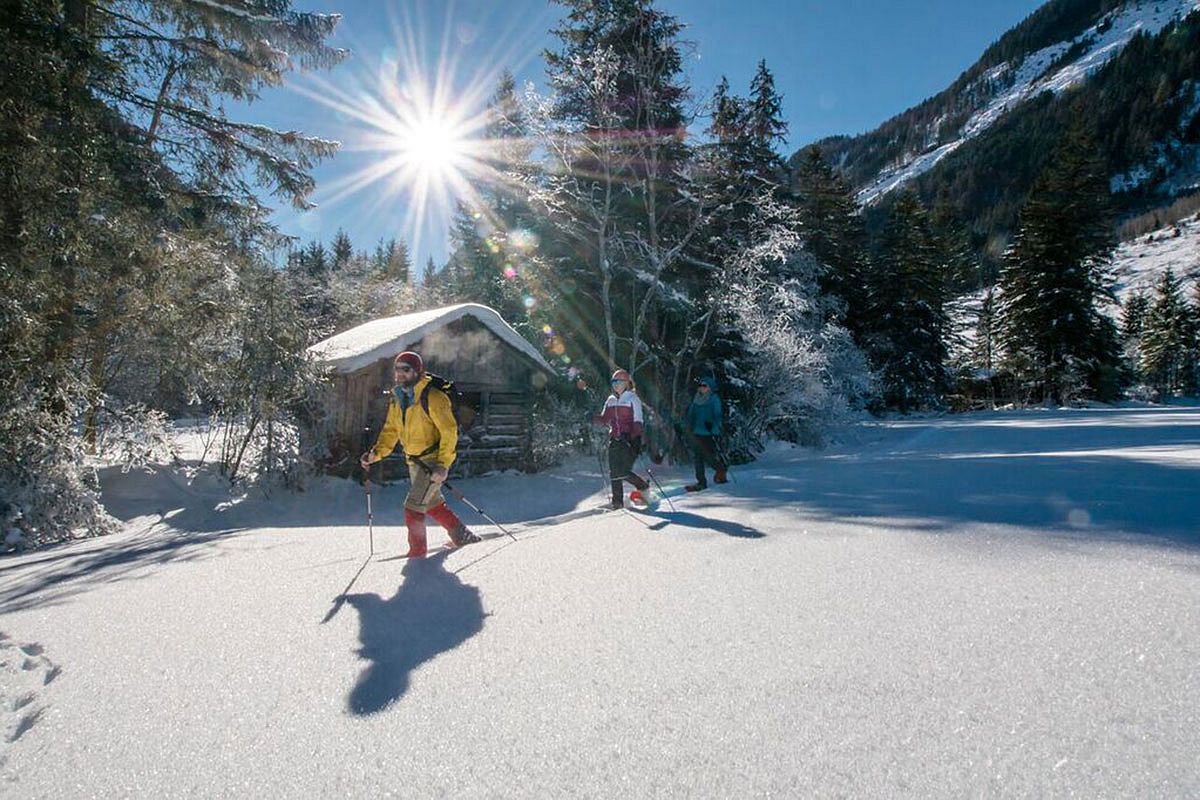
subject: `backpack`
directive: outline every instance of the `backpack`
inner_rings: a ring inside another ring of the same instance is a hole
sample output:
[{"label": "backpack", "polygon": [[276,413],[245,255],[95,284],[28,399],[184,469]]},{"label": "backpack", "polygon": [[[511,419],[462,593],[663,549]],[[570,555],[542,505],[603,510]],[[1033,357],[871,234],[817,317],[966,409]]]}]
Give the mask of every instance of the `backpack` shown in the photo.
[{"label": "backpack", "polygon": [[452,381],[432,373],[426,373],[430,381],[420,395],[419,401],[425,413],[429,414],[429,403],[428,394],[431,389],[436,389],[446,394],[450,401],[453,415],[461,431],[465,431],[471,428],[477,418],[477,410],[471,405],[462,392],[458,390]]}]

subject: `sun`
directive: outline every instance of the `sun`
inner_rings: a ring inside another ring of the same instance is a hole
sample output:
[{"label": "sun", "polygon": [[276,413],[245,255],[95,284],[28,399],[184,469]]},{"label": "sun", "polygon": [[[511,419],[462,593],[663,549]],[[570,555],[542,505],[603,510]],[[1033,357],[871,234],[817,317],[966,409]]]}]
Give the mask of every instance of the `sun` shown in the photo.
[{"label": "sun", "polygon": [[395,149],[405,167],[414,174],[443,180],[465,167],[469,154],[469,144],[462,129],[452,120],[444,117],[427,117],[403,123],[396,135]]},{"label": "sun", "polygon": [[509,172],[505,147],[492,137],[495,115],[488,105],[504,68],[517,68],[541,51],[525,20],[498,13],[493,21],[495,50],[480,58],[467,59],[474,38],[485,26],[447,12],[440,32],[425,23],[418,12],[421,3],[387,3],[393,38],[389,46],[356,48],[369,55],[347,65],[349,72],[336,83],[312,73],[288,85],[298,94],[329,111],[345,167],[321,183],[318,200],[326,210],[353,199],[357,210],[404,230],[413,251],[420,250],[424,236],[445,237],[451,215],[463,207],[477,218],[490,216],[486,194],[519,191],[518,181]]}]

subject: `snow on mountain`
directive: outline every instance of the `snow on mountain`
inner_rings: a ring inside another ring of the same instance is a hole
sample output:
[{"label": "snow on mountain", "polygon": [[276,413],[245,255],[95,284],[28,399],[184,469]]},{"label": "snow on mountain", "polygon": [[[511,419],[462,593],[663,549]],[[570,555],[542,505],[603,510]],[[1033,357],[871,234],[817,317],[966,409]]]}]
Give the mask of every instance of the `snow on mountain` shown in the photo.
[{"label": "snow on mountain", "polygon": [[1168,268],[1172,269],[1177,277],[1186,282],[1200,281],[1200,213],[1192,218],[1120,244],[1113,255],[1112,268],[1117,281],[1116,292],[1122,304],[1129,294],[1138,290],[1151,294],[1155,283]]},{"label": "snow on mountain", "polygon": [[[955,139],[940,144],[925,152],[908,154],[905,161],[884,171],[858,192],[857,199],[863,205],[874,203],[886,194],[928,171],[963,144],[989,128],[1006,113],[1024,101],[1046,91],[1058,94],[1086,79],[1119,53],[1137,33],[1156,34],[1173,22],[1200,8],[1200,0],[1134,0],[1107,15],[1098,23],[1071,40],[1057,43],[1030,54],[1018,63],[1006,63],[993,68],[980,79],[978,86],[968,87],[967,94],[982,88],[992,99],[964,124]],[[1067,53],[1075,56],[1065,64],[1058,63]]]}]

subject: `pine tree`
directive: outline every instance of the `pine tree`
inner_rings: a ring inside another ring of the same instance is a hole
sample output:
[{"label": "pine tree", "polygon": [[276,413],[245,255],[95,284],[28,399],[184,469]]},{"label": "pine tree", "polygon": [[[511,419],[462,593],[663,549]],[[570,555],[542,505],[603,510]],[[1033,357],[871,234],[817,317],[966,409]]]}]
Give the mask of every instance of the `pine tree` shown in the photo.
[{"label": "pine tree", "polygon": [[1120,333],[1122,340],[1127,343],[1133,341],[1139,340],[1143,333],[1150,306],[1150,299],[1143,290],[1139,289],[1129,295],[1122,310]]},{"label": "pine tree", "polygon": [[403,241],[392,238],[385,242],[382,238],[377,245],[371,260],[374,272],[390,281],[409,282],[412,269],[412,263],[407,244]]},{"label": "pine tree", "polygon": [[1148,381],[1163,399],[1191,387],[1194,382],[1191,356],[1195,346],[1195,332],[1190,313],[1179,282],[1172,269],[1168,268],[1155,285],[1153,301],[1146,316],[1141,338],[1141,368]]},{"label": "pine tree", "polygon": [[830,166],[817,146],[813,145],[803,150],[794,169],[793,188],[805,243],[810,252],[827,267],[821,278],[822,291],[841,300],[841,321],[857,340],[861,340],[867,307],[865,232],[851,188]]},{"label": "pine tree", "polygon": [[0,410],[0,495],[19,505],[31,540],[48,540],[108,528],[80,462],[107,413],[123,402],[185,403],[195,383],[169,380],[170,363],[196,364],[206,341],[223,333],[224,313],[209,302],[228,287],[241,291],[230,264],[278,245],[262,195],[271,194],[304,208],[313,185],[309,170],[337,146],[317,138],[228,119],[223,108],[226,100],[247,101],[279,82],[292,66],[327,67],[345,55],[324,45],[338,17],[291,11],[283,0],[204,4],[173,0],[153,4],[84,0],[7,3],[0,15],[0,93],[6,104],[0,125],[0,294],[6,297],[0,341],[0,374],[7,388]]},{"label": "pine tree", "polygon": [[343,229],[339,228],[335,235],[332,245],[332,270],[336,271],[342,269],[347,265],[354,254],[353,245],[349,236]]},{"label": "pine tree", "polygon": [[946,260],[946,279],[949,290],[953,293],[972,292],[991,282],[972,243],[971,238],[952,202],[949,191],[943,186],[936,197],[931,215],[931,226]]},{"label": "pine tree", "polygon": [[434,288],[438,283],[438,272],[433,257],[429,256],[427,259],[422,277],[422,285],[426,288]]},{"label": "pine tree", "polygon": [[745,131],[748,137],[749,152],[754,172],[759,179],[773,186],[787,185],[782,175],[784,168],[783,160],[775,150],[776,145],[786,141],[787,125],[782,116],[782,97],[776,92],[774,78],[764,60],[760,60],[750,86],[750,96],[746,112]]},{"label": "pine tree", "polygon": [[1114,241],[1107,172],[1097,155],[1091,135],[1077,127],[1064,139],[1021,212],[1019,229],[1006,255],[1000,279],[1002,340],[1007,353],[1030,364],[1017,377],[1031,382],[1042,397],[1058,404],[1084,393],[1107,398],[1115,393],[1117,354],[1115,325],[1099,308],[1111,298],[1107,268]]},{"label": "pine tree", "polygon": [[328,252],[320,241],[313,240],[303,254],[301,260],[309,276],[321,280],[327,279],[331,264]]},{"label": "pine tree", "polygon": [[870,323],[866,339],[873,363],[881,374],[884,399],[890,406],[906,411],[937,405],[948,384],[946,364],[948,356],[948,321],[945,308],[944,262],[926,210],[913,192],[905,191],[896,202],[883,232],[880,253],[869,286]]},{"label": "pine tree", "polygon": [[[548,79],[556,94],[543,116],[536,121],[539,142],[553,159],[545,180],[533,193],[540,210],[553,222],[559,252],[546,252],[548,262],[559,265],[558,282],[572,293],[571,302],[554,309],[553,327],[585,351],[578,354],[605,372],[617,363],[636,373],[642,360],[663,361],[662,338],[650,333],[666,331],[665,289],[683,262],[686,245],[698,232],[696,205],[678,201],[687,177],[683,168],[688,159],[683,103],[687,96],[678,37],[682,27],[678,19],[655,8],[652,0],[556,0],[568,10],[565,21],[553,31],[561,47],[546,54]],[[656,382],[636,374],[642,389],[651,391]]]}]

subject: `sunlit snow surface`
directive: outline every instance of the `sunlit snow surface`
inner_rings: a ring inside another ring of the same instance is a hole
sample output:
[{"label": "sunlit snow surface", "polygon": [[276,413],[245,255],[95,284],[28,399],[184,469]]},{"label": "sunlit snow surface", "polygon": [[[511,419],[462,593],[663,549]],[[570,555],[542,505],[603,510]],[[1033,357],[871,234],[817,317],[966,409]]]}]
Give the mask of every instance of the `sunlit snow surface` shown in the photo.
[{"label": "sunlit snow surface", "polygon": [[[1184,282],[1187,299],[1191,297],[1190,282],[1200,279],[1200,214],[1193,218],[1122,243],[1113,254],[1112,266],[1117,282],[1117,296],[1123,303],[1131,292],[1141,290],[1153,298],[1154,285],[1168,268],[1172,269],[1176,278]],[[1179,231],[1178,237],[1173,233]]]},{"label": "sunlit snow surface", "polygon": [[[549,474],[465,479],[458,487],[517,534],[418,562],[400,562],[402,486],[374,491],[376,557],[368,563],[365,496],[356,484],[332,480],[299,497],[252,498],[214,513],[219,496],[164,476],[105,475],[106,497],[130,529],[122,536],[0,560],[0,654],[9,734],[0,745],[3,794],[14,797],[319,797],[986,796],[1179,797],[1200,795],[1200,408],[1173,407],[984,413],[864,424],[824,453],[775,447],[753,466],[733,469],[734,482],[637,517],[616,511],[537,527],[535,520],[598,504],[603,491],[595,459],[582,459]],[[676,486],[690,471],[684,466],[660,470],[659,478]]]}]

